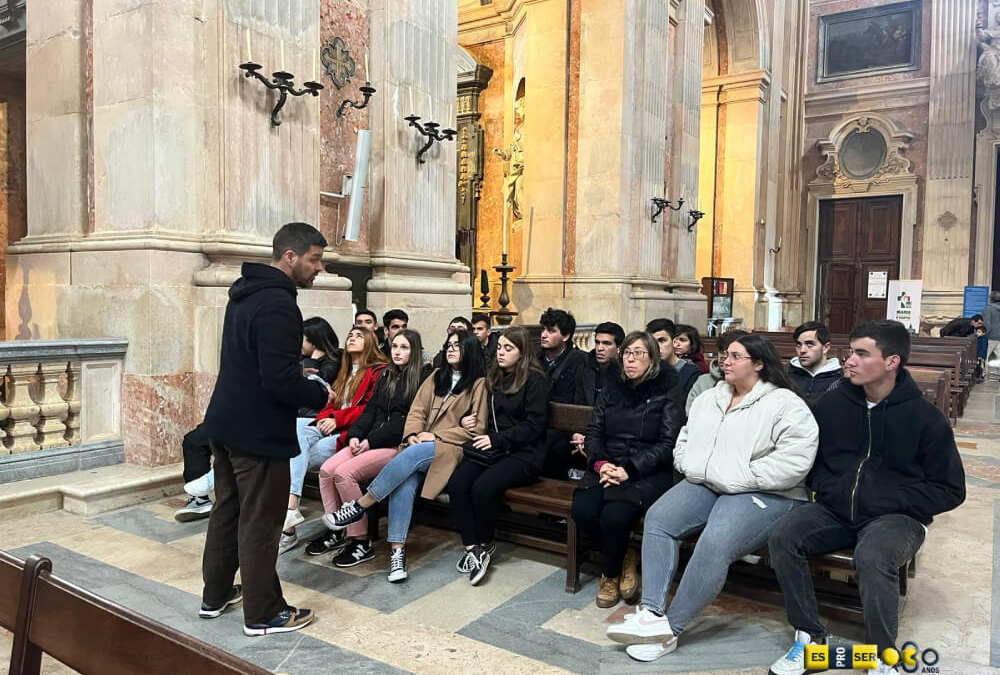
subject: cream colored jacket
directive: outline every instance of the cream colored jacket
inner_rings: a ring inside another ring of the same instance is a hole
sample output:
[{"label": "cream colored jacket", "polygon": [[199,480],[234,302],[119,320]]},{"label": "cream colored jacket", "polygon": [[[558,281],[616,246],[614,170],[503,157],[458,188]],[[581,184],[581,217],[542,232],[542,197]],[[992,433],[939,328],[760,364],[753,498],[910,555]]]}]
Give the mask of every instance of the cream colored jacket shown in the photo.
[{"label": "cream colored jacket", "polygon": [[717,385],[694,400],[686,426],[681,430],[674,449],[674,465],[690,482],[703,484],[719,493],[767,492],[799,500],[808,500],[805,479],[813,464],[818,446],[818,427],[806,402],[790,390],[759,381],[740,403],[727,412],[732,398],[732,387],[723,379]]}]

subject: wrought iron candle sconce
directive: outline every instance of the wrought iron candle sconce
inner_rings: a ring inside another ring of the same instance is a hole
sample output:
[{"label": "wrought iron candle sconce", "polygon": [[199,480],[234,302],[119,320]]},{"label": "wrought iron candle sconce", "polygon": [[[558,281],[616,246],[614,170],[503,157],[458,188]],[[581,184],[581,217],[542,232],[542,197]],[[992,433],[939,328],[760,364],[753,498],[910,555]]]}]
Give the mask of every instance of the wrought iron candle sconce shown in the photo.
[{"label": "wrought iron candle sconce", "polygon": [[660,214],[666,209],[678,211],[680,210],[684,203],[684,199],[682,198],[677,201],[676,206],[670,201],[663,198],[653,197],[652,200],[653,204],[656,208],[651,218],[651,222],[655,223]]},{"label": "wrought iron candle sconce", "polygon": [[426,122],[422,125],[417,121],[421,118],[413,113],[404,118],[412,127],[416,128],[419,133],[428,139],[426,143],[419,150],[416,155],[417,162],[421,164],[426,163],[422,157],[427,150],[429,150],[435,141],[453,140],[458,132],[453,129],[445,129],[438,131],[439,123],[430,121]]},{"label": "wrought iron candle sconce", "polygon": [[345,110],[348,107],[352,107],[359,110],[365,108],[368,104],[371,97],[377,90],[371,86],[370,82],[366,81],[364,85],[360,87],[360,91],[363,95],[363,101],[357,102],[345,99],[340,105],[336,111],[336,115],[338,118],[342,118]]},{"label": "wrought iron candle sconce", "polygon": [[690,219],[687,229],[688,233],[692,232],[695,225],[705,214],[704,212],[695,209],[688,211]]},{"label": "wrought iron candle sconce", "polygon": [[264,84],[269,89],[276,90],[280,93],[271,114],[271,124],[276,127],[282,123],[278,116],[287,99],[288,94],[298,97],[307,94],[314,96],[319,96],[319,91],[324,88],[322,84],[314,81],[303,82],[303,89],[297,91],[294,86],[294,75],[285,71],[277,71],[272,74],[273,79],[270,81],[258,72],[262,67],[259,63],[248,62],[238,65],[244,71],[244,78],[255,78]]}]

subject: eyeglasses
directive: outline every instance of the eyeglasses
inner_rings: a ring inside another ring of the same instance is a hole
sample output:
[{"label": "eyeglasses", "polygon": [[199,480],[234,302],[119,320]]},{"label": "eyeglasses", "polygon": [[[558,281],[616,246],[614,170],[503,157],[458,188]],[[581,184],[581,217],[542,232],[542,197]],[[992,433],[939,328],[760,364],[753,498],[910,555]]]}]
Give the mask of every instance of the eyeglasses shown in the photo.
[{"label": "eyeglasses", "polygon": [[623,350],[622,355],[623,359],[639,359],[647,356],[649,352],[642,350]]},{"label": "eyeglasses", "polygon": [[456,342],[452,342],[454,343],[448,343],[446,347],[446,351],[460,351],[461,349],[460,345]]},{"label": "eyeglasses", "polygon": [[751,356],[737,353],[719,353],[718,358],[719,362],[728,361],[726,360],[737,362],[744,359],[751,359]]}]

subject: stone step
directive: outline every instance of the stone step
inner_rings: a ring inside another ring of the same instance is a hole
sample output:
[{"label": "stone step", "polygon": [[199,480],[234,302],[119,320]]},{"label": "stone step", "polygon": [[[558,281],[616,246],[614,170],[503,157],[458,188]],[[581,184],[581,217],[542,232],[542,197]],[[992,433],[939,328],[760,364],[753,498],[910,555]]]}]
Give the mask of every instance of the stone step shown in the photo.
[{"label": "stone step", "polygon": [[40,478],[0,484],[0,520],[61,509],[71,513],[88,516],[124,507],[178,495],[183,492],[182,463],[156,467],[144,467],[127,464],[122,464]]}]

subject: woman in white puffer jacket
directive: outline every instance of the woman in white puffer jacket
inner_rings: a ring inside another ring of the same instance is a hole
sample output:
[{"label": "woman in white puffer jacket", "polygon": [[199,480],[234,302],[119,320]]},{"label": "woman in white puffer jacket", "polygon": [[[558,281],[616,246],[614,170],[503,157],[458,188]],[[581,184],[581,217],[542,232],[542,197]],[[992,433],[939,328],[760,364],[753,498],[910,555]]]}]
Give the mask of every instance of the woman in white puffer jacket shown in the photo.
[{"label": "woman in white puffer jacket", "polygon": [[[636,660],[651,661],[677,648],[677,636],[722,590],[730,563],[764,546],[771,527],[780,517],[809,498],[804,482],[817,453],[818,427],[806,402],[796,393],[773,346],[766,338],[752,334],[737,338],[719,358],[725,379],[696,399],[674,448],[674,467],[685,476],[650,507],[645,518],[642,551],[643,598],[639,609],[608,629],[608,637],[619,642],[634,643],[625,651]],[[665,606],[666,596],[678,564],[680,540],[702,531],[669,608]]]}]

